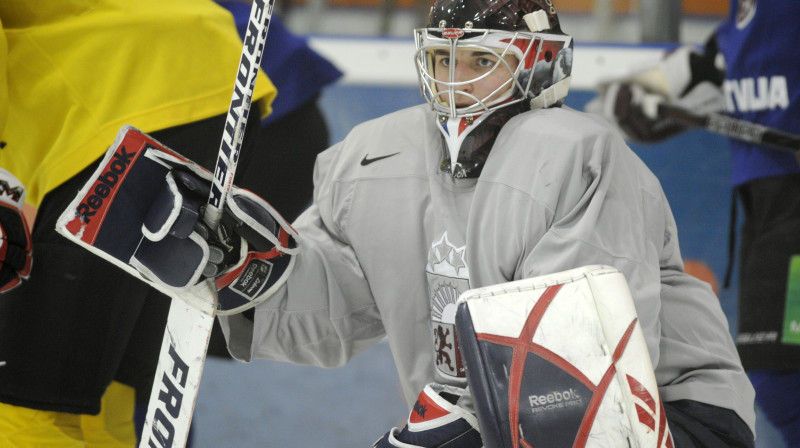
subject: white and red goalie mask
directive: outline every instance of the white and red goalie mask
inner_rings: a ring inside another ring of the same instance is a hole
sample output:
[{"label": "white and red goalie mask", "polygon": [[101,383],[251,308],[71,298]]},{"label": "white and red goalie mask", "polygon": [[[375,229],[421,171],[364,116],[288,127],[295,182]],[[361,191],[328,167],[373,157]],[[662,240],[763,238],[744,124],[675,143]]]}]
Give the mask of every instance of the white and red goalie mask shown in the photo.
[{"label": "white and red goalie mask", "polygon": [[[549,0],[436,0],[427,25],[414,31],[416,49],[415,62],[422,94],[437,114],[445,145],[441,169],[457,178],[478,176],[500,127],[509,119],[523,110],[559,106],[568,93],[572,63],[572,37],[562,33],[555,10]],[[500,123],[495,123],[488,129],[480,130],[481,123],[491,113],[504,108],[506,112]],[[475,70],[458,70],[458,64],[475,66]]]},{"label": "white and red goalie mask", "polygon": [[[435,111],[450,118],[475,117],[525,100],[531,108],[542,108],[557,104],[565,98],[568,91],[572,61],[571,36],[517,31],[504,31],[484,29],[434,28],[415,29],[416,51],[416,65],[422,93]],[[436,71],[437,61],[445,58],[455,62],[458,50],[467,50],[488,55],[486,61],[494,64],[484,72],[473,79],[456,79],[456,64],[450,64],[446,80]],[[497,74],[498,70],[505,73],[505,81],[489,92],[479,96],[463,88]],[[508,55],[513,56],[513,62],[509,62]],[[447,98],[456,98],[451,103]]]}]

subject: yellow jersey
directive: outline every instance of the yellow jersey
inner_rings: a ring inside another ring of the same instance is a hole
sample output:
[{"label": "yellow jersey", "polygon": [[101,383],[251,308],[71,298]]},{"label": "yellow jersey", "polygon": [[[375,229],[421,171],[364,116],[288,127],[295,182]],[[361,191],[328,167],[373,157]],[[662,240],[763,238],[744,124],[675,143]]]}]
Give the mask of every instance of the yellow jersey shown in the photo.
[{"label": "yellow jersey", "polygon": [[[70,178],[103,154],[122,125],[130,124],[148,133],[225,113],[229,107],[243,45],[230,13],[210,0],[2,0],[0,4],[0,19],[3,35],[0,39],[0,62],[6,75],[4,92],[2,73],[0,77],[0,106],[0,121],[6,108],[7,116],[0,140],[6,145],[0,152],[0,165],[18,177],[28,188],[28,202],[37,206],[46,193]],[[266,116],[277,90],[261,72],[255,88],[253,112]]]}]

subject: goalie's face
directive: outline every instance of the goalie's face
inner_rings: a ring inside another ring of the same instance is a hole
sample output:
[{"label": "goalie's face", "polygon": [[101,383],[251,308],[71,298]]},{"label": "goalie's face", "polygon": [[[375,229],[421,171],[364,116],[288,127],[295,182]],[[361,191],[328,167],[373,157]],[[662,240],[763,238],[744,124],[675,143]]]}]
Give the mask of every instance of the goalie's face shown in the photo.
[{"label": "goalie's face", "polygon": [[415,58],[422,94],[439,115],[451,118],[476,117],[523,100],[527,94],[530,76],[523,76],[524,82],[520,82],[521,76],[531,71],[540,49],[541,40],[531,33],[453,28],[422,28],[415,30],[416,50]]},{"label": "goalie's face", "polygon": [[504,99],[509,97],[513,87],[513,75],[518,65],[518,59],[512,54],[506,54],[502,57],[502,51],[489,51],[470,49],[458,49],[452,52],[450,48],[441,47],[432,49],[433,75],[436,82],[437,101],[444,105],[449,107],[452,101],[456,108],[471,108],[471,106],[479,106],[483,109]]}]

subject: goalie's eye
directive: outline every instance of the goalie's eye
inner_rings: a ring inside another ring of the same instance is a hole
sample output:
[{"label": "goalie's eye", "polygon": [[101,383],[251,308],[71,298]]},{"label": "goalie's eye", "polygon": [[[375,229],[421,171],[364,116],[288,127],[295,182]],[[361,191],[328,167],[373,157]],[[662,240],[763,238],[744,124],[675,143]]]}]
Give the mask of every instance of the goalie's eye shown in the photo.
[{"label": "goalie's eye", "polygon": [[450,52],[447,50],[435,50],[433,53],[433,57],[434,65],[435,69],[446,68],[450,66],[450,56],[449,58]]},{"label": "goalie's eye", "polygon": [[456,51],[455,58],[452,58],[449,50],[445,49],[438,49],[433,52],[434,71],[436,79],[445,80],[449,77],[449,73],[451,69],[455,69],[457,79],[462,80],[476,78],[494,69],[499,62],[500,57],[490,51],[477,51],[460,49]]},{"label": "goalie's eye", "polygon": [[473,69],[476,71],[485,71],[492,68],[496,65],[499,58],[490,53],[485,53],[479,56],[475,55],[472,61]]}]

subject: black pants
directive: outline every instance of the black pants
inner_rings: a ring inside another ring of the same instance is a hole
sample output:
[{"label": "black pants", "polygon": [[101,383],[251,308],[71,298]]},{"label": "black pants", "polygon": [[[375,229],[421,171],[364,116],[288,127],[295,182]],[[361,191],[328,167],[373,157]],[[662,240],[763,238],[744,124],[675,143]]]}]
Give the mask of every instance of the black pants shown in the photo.
[{"label": "black pants", "polygon": [[781,344],[790,257],[800,254],[800,175],[785,175],[754,180],[736,189],[746,218],[741,230],[740,265],[737,348],[746,370],[800,370],[800,345]]}]

